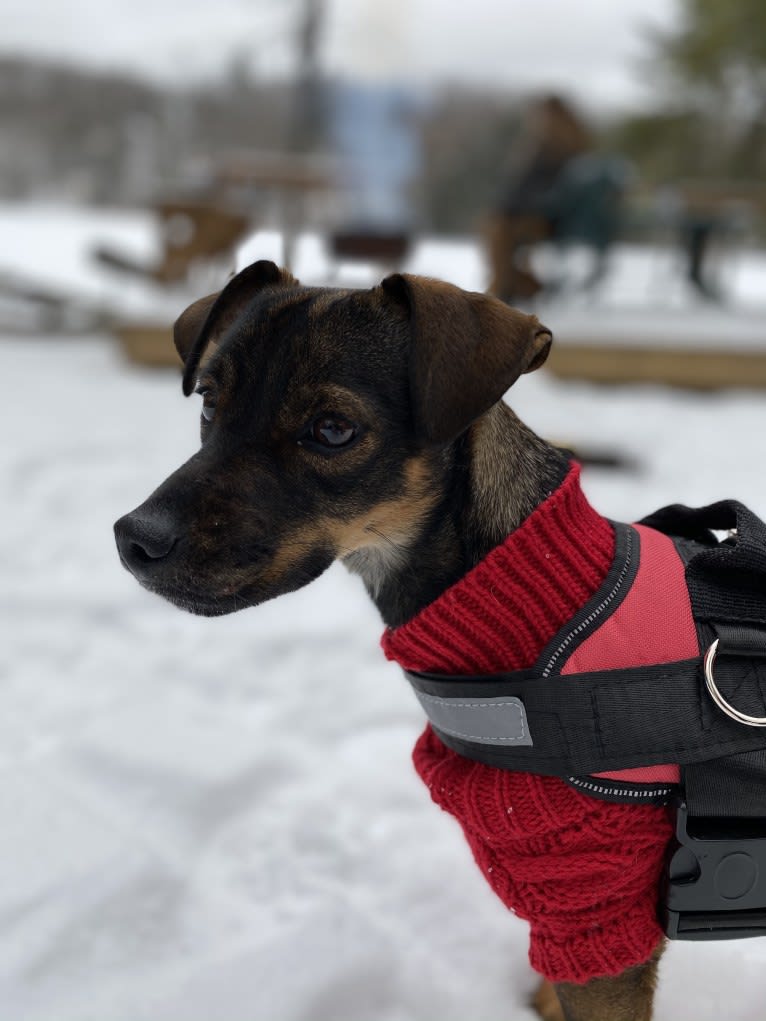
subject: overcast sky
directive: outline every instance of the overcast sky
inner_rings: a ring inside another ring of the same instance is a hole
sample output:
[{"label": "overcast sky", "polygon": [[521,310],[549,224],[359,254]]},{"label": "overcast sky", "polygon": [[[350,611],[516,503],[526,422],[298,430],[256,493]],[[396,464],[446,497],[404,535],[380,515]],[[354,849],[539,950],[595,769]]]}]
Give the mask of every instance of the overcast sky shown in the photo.
[{"label": "overcast sky", "polygon": [[[639,58],[646,51],[643,32],[647,25],[669,26],[675,22],[677,0],[379,0],[325,0],[327,11],[321,43],[322,62],[328,69],[380,77],[404,77],[417,81],[464,80],[517,90],[563,87],[591,106],[617,107],[640,104],[655,84]],[[119,68],[167,80],[215,75],[238,52],[265,72],[285,72],[295,51],[291,26],[303,0],[2,0],[3,21],[0,44],[6,52],[37,54],[93,66]]]}]

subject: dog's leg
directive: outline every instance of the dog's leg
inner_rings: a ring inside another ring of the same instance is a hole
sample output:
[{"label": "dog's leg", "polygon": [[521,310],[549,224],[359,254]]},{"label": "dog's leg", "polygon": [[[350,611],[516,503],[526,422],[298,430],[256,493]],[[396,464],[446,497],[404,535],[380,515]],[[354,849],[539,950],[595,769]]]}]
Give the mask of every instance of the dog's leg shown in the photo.
[{"label": "dog's leg", "polygon": [[531,1002],[532,1006],[543,1021],[565,1021],[564,1013],[554,987],[548,980],[542,980],[534,994]]},{"label": "dog's leg", "polygon": [[564,1021],[651,1021],[654,994],[656,985],[657,967],[662,950],[661,946],[651,959],[644,964],[628,969],[619,976],[594,979],[584,984],[559,983],[554,986],[562,1007]]}]

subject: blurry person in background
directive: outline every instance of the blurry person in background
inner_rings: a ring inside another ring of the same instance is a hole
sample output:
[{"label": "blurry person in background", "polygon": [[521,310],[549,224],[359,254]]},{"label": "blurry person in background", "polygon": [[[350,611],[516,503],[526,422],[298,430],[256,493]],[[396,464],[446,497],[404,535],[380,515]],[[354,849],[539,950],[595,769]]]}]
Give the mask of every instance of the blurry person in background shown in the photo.
[{"label": "blurry person in background", "polygon": [[511,179],[487,227],[487,246],[492,278],[488,289],[490,293],[508,302],[532,298],[543,286],[530,269],[527,248],[530,244],[551,238],[555,233],[560,211],[562,175],[569,162],[592,149],[591,133],[569,104],[560,96],[550,95],[535,102],[528,111],[517,148],[513,155]]}]

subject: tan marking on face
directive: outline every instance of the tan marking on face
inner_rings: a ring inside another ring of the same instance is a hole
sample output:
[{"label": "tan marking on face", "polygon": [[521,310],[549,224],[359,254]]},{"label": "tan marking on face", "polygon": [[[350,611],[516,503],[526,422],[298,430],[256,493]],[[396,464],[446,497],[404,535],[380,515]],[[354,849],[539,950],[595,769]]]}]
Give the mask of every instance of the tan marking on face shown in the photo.
[{"label": "tan marking on face", "polygon": [[383,501],[351,521],[330,521],[330,532],[336,543],[337,556],[341,558],[365,549],[384,549],[392,545],[407,546],[412,541],[425,517],[436,503],[438,494],[432,484],[432,475],[424,458],[415,457],[406,463],[404,471],[405,482],[403,494],[395,499]]},{"label": "tan marking on face", "polygon": [[322,517],[286,537],[260,578],[266,584],[276,583],[296,563],[313,550],[324,547],[332,551],[336,559],[344,559],[358,552],[377,551],[384,558],[397,558],[416,537],[419,527],[438,499],[438,489],[432,483],[434,477],[424,457],[413,457],[406,464],[404,470],[405,485],[401,495],[372,506],[356,517],[345,520],[339,517]]}]

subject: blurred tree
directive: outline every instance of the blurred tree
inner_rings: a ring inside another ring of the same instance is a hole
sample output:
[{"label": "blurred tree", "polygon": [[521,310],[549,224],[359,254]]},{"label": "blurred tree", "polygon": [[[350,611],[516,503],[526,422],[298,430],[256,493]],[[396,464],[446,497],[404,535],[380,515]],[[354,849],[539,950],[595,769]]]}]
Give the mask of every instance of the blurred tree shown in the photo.
[{"label": "blurred tree", "polygon": [[623,154],[638,166],[640,180],[649,187],[683,178],[728,176],[728,167],[724,165],[724,154],[717,138],[718,129],[711,119],[688,109],[670,107],[664,110],[647,112],[618,119],[605,128],[604,137],[606,148]]},{"label": "blurred tree", "polygon": [[655,44],[675,86],[675,105],[704,118],[717,129],[714,154],[721,163],[718,169],[736,176],[745,174],[756,175],[766,167],[766,3],[762,0],[678,0],[681,11],[680,26],[673,31],[655,34]]},{"label": "blurred tree", "polygon": [[742,109],[742,105],[756,115],[763,115],[766,102],[766,4],[761,0],[680,0],[682,19],[680,27],[675,31],[657,36],[660,47],[671,66],[699,97],[712,104],[724,99]]}]

